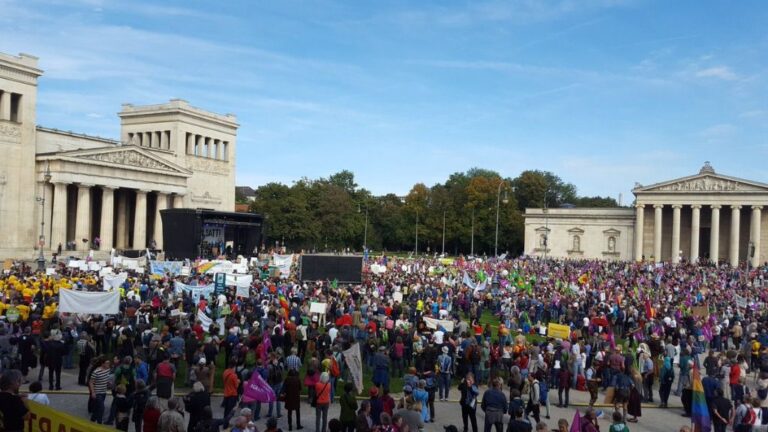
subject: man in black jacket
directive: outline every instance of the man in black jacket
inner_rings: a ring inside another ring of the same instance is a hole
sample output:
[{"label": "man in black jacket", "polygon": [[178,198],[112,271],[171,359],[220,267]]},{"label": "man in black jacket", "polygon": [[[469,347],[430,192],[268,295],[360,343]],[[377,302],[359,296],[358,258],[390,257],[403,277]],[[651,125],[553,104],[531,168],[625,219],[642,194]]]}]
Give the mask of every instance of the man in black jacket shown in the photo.
[{"label": "man in black jacket", "polygon": [[63,358],[66,354],[68,348],[62,340],[61,333],[54,333],[48,341],[44,343],[43,349],[45,352],[45,359],[48,367],[49,385],[49,390],[54,390],[54,374],[56,381],[55,390],[61,390],[61,372],[63,364]]}]

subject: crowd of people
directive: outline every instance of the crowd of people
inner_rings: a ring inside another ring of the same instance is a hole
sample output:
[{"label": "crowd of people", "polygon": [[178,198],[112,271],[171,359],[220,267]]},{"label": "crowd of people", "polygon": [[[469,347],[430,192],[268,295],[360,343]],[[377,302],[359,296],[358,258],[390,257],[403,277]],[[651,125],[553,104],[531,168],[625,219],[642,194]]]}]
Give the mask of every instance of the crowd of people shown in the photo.
[{"label": "crowd of people", "polygon": [[[333,280],[301,282],[295,273],[262,278],[261,268],[253,268],[254,279],[245,295],[234,287],[194,298],[184,287],[209,286],[215,277],[192,264],[189,274],[144,275],[131,271],[122,286],[119,315],[84,315],[58,312],[58,293],[65,289],[102,291],[104,286],[96,273],[72,269],[62,263],[54,274],[38,274],[21,263],[0,276],[0,353],[4,370],[0,382],[0,404],[5,430],[18,430],[27,409],[19,387],[30,382],[30,394],[41,394],[47,371],[48,390],[61,390],[61,368],[79,368],[78,384],[89,392],[89,419],[127,431],[132,422],[136,431],[276,431],[285,410],[288,430],[302,429],[302,414],[315,411],[315,430],[416,432],[437,419],[436,401],[459,402],[464,430],[547,431],[551,405],[570,407],[572,390],[589,393],[589,407],[579,421],[581,431],[600,431],[598,403],[612,404],[609,431],[624,432],[641,419],[643,403],[657,403],[664,410],[672,397],[680,397],[685,417],[693,415],[695,383],[700,372],[714,430],[748,430],[768,423],[768,328],[766,321],[765,268],[735,268],[707,263],[660,264],[644,262],[579,261],[531,258],[494,259],[374,258],[366,262],[361,283],[345,284]],[[364,369],[373,384],[360,390],[354,386],[353,369],[342,352],[358,344]],[[242,393],[257,373],[276,396],[273,402],[245,401]],[[214,419],[211,393],[222,393],[223,417]],[[549,333],[549,323],[567,326],[567,334],[556,338]],[[330,404],[339,404],[339,418],[328,419]],[[176,383],[190,389],[183,398],[176,397]],[[310,312],[312,303],[324,304],[324,313]],[[560,419],[554,430],[570,430],[567,421]]]}]

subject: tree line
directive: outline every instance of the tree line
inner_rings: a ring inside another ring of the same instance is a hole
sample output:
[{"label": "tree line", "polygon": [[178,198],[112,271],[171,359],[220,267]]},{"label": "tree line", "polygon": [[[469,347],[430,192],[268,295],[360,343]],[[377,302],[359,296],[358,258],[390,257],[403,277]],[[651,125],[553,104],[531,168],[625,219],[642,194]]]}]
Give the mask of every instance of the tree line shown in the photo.
[{"label": "tree line", "polygon": [[[571,205],[579,207],[616,207],[614,198],[578,196],[576,187],[548,171],[528,170],[513,178],[505,178],[493,171],[474,168],[465,172],[454,173],[444,182],[429,187],[422,183],[415,184],[405,197],[391,194],[376,197],[369,191],[356,185],[353,172],[345,170],[325,178],[313,179],[303,178],[290,186],[279,183],[269,183],[256,188],[256,199],[250,203],[250,210],[265,217],[265,243],[267,247],[279,244],[291,250],[336,251],[346,249],[361,251],[365,241],[369,250],[377,252],[415,251],[418,239],[418,253],[434,253],[459,254],[493,255],[496,236],[497,204],[498,208],[498,251],[516,254],[523,250],[525,208],[556,207]],[[248,202],[238,194],[237,202]]]}]

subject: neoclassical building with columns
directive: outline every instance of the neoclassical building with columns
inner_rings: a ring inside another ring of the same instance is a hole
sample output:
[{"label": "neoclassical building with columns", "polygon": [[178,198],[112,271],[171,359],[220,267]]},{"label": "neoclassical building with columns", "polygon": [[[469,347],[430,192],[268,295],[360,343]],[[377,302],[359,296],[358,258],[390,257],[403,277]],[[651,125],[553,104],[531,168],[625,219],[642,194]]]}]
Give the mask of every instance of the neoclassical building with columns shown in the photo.
[{"label": "neoclassical building with columns", "polygon": [[768,202],[768,184],[743,179],[718,173],[707,161],[697,174],[645,186],[637,184],[633,190],[635,197],[634,208],[585,209],[579,208],[545,209],[525,209],[525,253],[529,255],[574,258],[665,261],[676,262],[682,259],[694,261],[704,258],[735,265],[748,259],[752,266],[764,262],[768,254],[768,244],[763,239],[766,235],[763,208]]},{"label": "neoclassical building with columns", "polygon": [[232,114],[220,115],[197,108],[180,99],[157,105],[139,106],[124,104],[120,112],[121,132],[119,139],[108,139],[42,127],[36,124],[37,83],[43,72],[38,67],[38,58],[24,54],[14,56],[0,53],[0,147],[3,151],[0,161],[0,246],[0,258],[33,258],[41,242],[45,251],[56,250],[59,245],[83,252],[96,248],[106,252],[112,249],[137,250],[153,246],[162,249],[162,222],[159,211],[169,208],[199,208],[227,211],[234,211],[235,163],[237,120]]}]

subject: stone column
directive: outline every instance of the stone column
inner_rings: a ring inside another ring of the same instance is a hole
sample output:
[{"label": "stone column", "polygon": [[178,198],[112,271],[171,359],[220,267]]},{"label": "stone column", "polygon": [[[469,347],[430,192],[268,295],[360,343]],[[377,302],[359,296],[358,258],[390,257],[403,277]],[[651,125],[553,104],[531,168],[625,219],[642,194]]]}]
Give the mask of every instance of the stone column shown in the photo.
[{"label": "stone column", "polygon": [[53,208],[51,223],[51,248],[55,250],[60,243],[63,251],[66,249],[67,233],[67,184],[63,183],[54,183]]},{"label": "stone column", "polygon": [[663,204],[657,204],[653,206],[655,210],[654,229],[654,258],[655,262],[661,262],[662,232],[662,218]]},{"label": "stone column", "polygon": [[174,194],[173,199],[173,208],[183,208],[183,195],[178,194]]},{"label": "stone column", "polygon": [[639,203],[636,207],[635,237],[635,261],[641,261],[643,257],[644,228],[644,205]]},{"label": "stone column", "polygon": [[673,213],[672,238],[671,253],[671,263],[678,263],[680,258],[680,225],[681,211],[682,205],[676,204],[672,205]]},{"label": "stone column", "polygon": [[[75,249],[85,251],[89,250],[91,239],[91,206],[90,197],[91,199],[90,188],[94,185],[84,184],[80,184],[78,187],[78,193],[76,217],[75,241],[77,245]],[[89,242],[83,242],[82,239],[87,239]]]},{"label": "stone column", "polygon": [[761,214],[762,206],[752,206],[752,218],[750,227],[752,235],[752,245],[754,249],[754,254],[751,258],[751,265],[755,267],[759,266],[761,261],[760,255],[761,237]]},{"label": "stone column", "polygon": [[695,204],[691,206],[692,210],[691,231],[691,244],[690,261],[694,263],[698,261],[699,255],[699,246],[700,224],[700,213],[701,205]]},{"label": "stone column", "polygon": [[710,260],[715,263],[717,263],[719,259],[719,241],[720,235],[719,231],[720,227],[720,213],[721,205],[712,205],[710,238]]},{"label": "stone column", "polygon": [[126,189],[119,190],[117,205],[116,232],[116,237],[115,248],[127,248],[127,236],[128,232],[127,223],[127,202]]},{"label": "stone column", "polygon": [[102,250],[110,251],[113,246],[113,231],[114,209],[114,193],[115,189],[107,186],[102,186],[102,203],[100,229],[101,249]]},{"label": "stone column", "polygon": [[7,91],[3,91],[5,92],[0,91],[0,119],[5,120],[10,120],[11,116],[11,98],[12,94]]},{"label": "stone column", "polygon": [[157,249],[163,250],[163,240],[162,221],[160,211],[167,208],[167,194],[158,191],[157,196],[156,211],[153,235],[153,239],[155,240]]},{"label": "stone column", "polygon": [[730,237],[729,252],[729,260],[731,265],[735,267],[738,266],[739,260],[739,243],[740,221],[740,210],[741,206],[737,205],[732,205]]},{"label": "stone column", "polygon": [[169,132],[167,131],[161,131],[160,134],[161,134],[160,147],[160,148],[165,149],[169,149]]},{"label": "stone column", "polygon": [[141,190],[136,190],[136,199],[134,223],[133,241],[132,245],[133,249],[142,249],[146,248],[147,207],[147,191]]},{"label": "stone column", "polygon": [[44,229],[43,233],[45,242],[44,247],[51,248],[52,242],[51,230],[52,226],[52,213],[54,193],[52,184],[43,182],[42,185],[44,197],[43,215],[44,225]]}]

